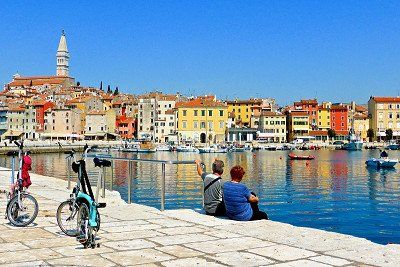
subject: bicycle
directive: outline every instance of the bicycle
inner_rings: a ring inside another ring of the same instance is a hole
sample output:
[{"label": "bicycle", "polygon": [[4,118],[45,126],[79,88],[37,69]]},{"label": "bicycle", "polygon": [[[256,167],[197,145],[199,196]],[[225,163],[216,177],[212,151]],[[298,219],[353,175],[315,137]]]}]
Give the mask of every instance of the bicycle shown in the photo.
[{"label": "bicycle", "polygon": [[[23,162],[23,157],[29,154],[26,151],[24,154],[23,147],[23,142],[20,143],[16,141],[13,142],[18,146],[18,151],[8,151],[7,156],[12,156],[12,167],[10,179],[10,191],[7,195],[6,216],[12,225],[19,227],[23,227],[28,225],[32,223],[36,218],[38,214],[38,204],[35,198],[27,192],[23,186],[22,172]],[[18,155],[19,160],[17,184],[14,183],[15,169],[15,159]]]},{"label": "bicycle", "polygon": [[[69,199],[61,203],[57,210],[57,221],[59,226],[64,233],[69,236],[74,236],[86,248],[90,246],[92,248],[96,247],[95,238],[97,233],[100,228],[100,214],[97,210],[106,206],[106,203],[97,203],[93,194],[86,170],[86,163],[87,153],[92,149],[96,148],[95,146],[89,147],[85,145],[84,158],[76,162],[75,155],[75,151],[68,152],[69,157],[73,159],[72,168],[78,175],[77,183],[72,192]],[[111,166],[111,162],[94,158],[95,167],[106,167]],[[97,187],[101,184],[102,172],[98,180]],[[63,214],[65,214],[65,220],[63,215]]]}]

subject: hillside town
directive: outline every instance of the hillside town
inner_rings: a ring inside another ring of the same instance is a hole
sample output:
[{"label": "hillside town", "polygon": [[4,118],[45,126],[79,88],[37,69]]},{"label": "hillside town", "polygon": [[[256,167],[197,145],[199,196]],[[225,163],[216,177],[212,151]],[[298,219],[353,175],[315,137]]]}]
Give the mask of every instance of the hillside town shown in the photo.
[{"label": "hillside town", "polygon": [[23,76],[16,73],[0,94],[0,140],[16,140],[20,139],[37,140],[122,140],[145,139],[158,143],[177,143],[181,142],[204,143],[215,143],[257,140],[261,142],[283,143],[301,139],[314,142],[329,142],[339,140],[346,140],[351,132],[364,141],[380,141],[400,138],[400,97],[384,97],[370,96],[368,104],[320,102],[316,99],[302,99],[288,106],[280,107],[273,98],[227,99],[218,99],[216,95],[185,96],[179,93],[167,94],[157,91],[137,95],[124,93],[118,87],[112,88],[100,81],[98,87],[83,86],[69,74],[69,53],[64,31],[60,39],[56,56],[57,67],[55,76]]}]

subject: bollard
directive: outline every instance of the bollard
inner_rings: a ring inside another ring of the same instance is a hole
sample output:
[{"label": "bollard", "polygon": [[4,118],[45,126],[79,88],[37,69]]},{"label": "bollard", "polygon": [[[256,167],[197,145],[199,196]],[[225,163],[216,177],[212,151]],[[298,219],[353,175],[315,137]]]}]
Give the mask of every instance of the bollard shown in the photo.
[{"label": "bollard", "polygon": [[131,204],[131,189],[132,179],[131,181],[132,177],[133,163],[132,161],[129,161],[128,166],[128,204]]},{"label": "bollard", "polygon": [[161,189],[161,206],[160,210],[163,211],[165,210],[165,175],[166,177],[165,163],[162,163],[162,172]]},{"label": "bollard", "polygon": [[71,159],[72,158],[68,157],[67,162],[67,167],[68,183],[68,188],[70,191],[71,187],[71,169],[70,171],[71,165]]},{"label": "bollard", "polygon": [[113,176],[114,172],[114,161],[111,161],[111,181],[110,190],[113,191],[113,187],[114,175]]}]

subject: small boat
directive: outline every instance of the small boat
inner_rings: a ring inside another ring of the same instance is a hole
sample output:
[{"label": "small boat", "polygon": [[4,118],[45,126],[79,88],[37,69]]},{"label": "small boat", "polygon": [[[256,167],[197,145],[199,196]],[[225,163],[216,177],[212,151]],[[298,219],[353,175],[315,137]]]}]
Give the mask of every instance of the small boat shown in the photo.
[{"label": "small boat", "polygon": [[373,166],[379,168],[392,168],[398,163],[398,159],[380,158],[370,158],[365,162],[367,166]]},{"label": "small boat", "polygon": [[343,145],[343,149],[346,150],[352,151],[361,150],[363,146],[363,142],[358,140],[350,140],[352,141],[348,141],[350,142]]},{"label": "small boat", "polygon": [[295,155],[294,153],[290,153],[289,155],[288,153],[289,158],[293,160],[311,160],[315,159],[315,156],[309,155],[302,156],[300,155]]},{"label": "small boat", "polygon": [[172,151],[172,149],[170,145],[160,145],[156,147],[156,150],[159,151]]},{"label": "small boat", "polygon": [[176,149],[177,152],[198,152],[198,149],[190,145],[180,145],[182,146],[178,146]]},{"label": "small boat", "polygon": [[387,149],[392,150],[399,150],[400,149],[400,145],[398,144],[391,144],[387,146]]},{"label": "small boat", "polygon": [[199,148],[199,153],[227,153],[229,149],[221,147],[217,146],[208,146],[210,147]]}]

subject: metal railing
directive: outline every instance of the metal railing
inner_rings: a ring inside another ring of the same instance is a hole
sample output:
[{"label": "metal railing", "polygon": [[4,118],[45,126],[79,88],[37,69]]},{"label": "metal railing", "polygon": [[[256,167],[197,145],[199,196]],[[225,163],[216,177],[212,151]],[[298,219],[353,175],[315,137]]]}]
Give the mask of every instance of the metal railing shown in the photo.
[{"label": "metal railing", "polygon": [[[154,164],[161,164],[161,170],[162,174],[161,179],[161,198],[160,202],[161,206],[160,210],[163,211],[165,210],[165,198],[166,190],[165,192],[166,169],[166,165],[191,164],[195,164],[194,160],[190,161],[186,161],[164,160],[146,159],[134,158],[118,157],[114,157],[109,154],[88,154],[87,157],[92,158],[106,159],[111,161],[111,192],[113,189],[113,181],[114,177],[113,173],[114,169],[114,161],[128,161],[128,186],[127,190],[128,194],[127,199],[128,197],[128,204],[131,204],[131,190],[132,180],[133,166],[133,162],[145,163]],[[70,170],[72,162],[68,158],[68,189],[71,189],[71,170]],[[101,182],[102,190],[102,197],[105,198],[105,181],[104,168],[103,170],[103,178]]]}]

